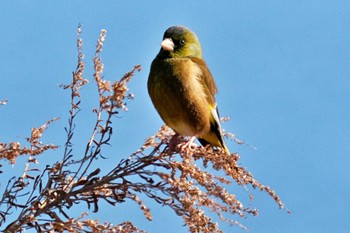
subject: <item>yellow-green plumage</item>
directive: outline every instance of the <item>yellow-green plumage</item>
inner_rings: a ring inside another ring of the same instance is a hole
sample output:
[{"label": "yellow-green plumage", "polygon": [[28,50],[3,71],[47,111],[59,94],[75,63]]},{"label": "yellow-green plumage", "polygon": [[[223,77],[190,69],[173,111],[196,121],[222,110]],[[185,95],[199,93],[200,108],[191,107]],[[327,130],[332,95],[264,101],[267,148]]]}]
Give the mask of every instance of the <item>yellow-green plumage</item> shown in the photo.
[{"label": "yellow-green plumage", "polygon": [[196,136],[204,146],[209,143],[214,146],[223,148],[228,152],[221,133],[221,128],[215,98],[217,92],[217,88],[212,76],[205,62],[202,58],[202,52],[200,44],[195,34],[185,27],[177,26],[168,28],[165,33],[161,44],[162,48],[152,63],[148,81],[148,91],[152,101],[156,109],[165,123],[175,131],[180,134],[186,136]]}]

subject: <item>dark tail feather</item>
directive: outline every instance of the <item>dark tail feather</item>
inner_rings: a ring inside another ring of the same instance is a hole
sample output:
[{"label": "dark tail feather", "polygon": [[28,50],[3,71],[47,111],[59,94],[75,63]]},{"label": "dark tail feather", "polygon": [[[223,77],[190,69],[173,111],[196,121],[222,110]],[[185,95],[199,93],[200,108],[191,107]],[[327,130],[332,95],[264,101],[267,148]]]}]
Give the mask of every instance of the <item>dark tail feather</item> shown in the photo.
[{"label": "dark tail feather", "polygon": [[[202,138],[197,138],[198,140],[202,145],[204,147],[209,144],[211,144],[209,142]],[[230,154],[230,153],[227,147],[223,141],[222,147],[226,152]]]},{"label": "dark tail feather", "polygon": [[204,147],[209,144],[211,144],[209,142],[204,139],[200,138],[198,138],[198,140],[202,145]]},{"label": "dark tail feather", "polygon": [[[214,146],[222,147],[229,155],[230,153],[226,145],[225,144],[220,123],[220,119],[218,109],[216,105],[215,111],[214,109],[212,114],[213,118],[213,121],[210,122],[210,131],[214,133],[219,142],[220,145],[216,145]],[[212,144],[206,140],[202,138],[198,138],[199,142],[204,146],[208,145],[206,144]]]}]

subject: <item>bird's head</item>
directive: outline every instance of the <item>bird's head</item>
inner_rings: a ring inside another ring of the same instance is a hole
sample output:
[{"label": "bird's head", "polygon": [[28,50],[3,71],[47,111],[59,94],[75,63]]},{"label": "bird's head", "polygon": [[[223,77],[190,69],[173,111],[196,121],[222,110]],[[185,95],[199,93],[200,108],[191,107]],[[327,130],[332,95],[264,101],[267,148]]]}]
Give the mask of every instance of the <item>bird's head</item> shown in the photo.
[{"label": "bird's head", "polygon": [[166,30],[163,37],[163,41],[161,43],[161,49],[160,54],[164,56],[175,58],[176,57],[193,57],[202,58],[202,51],[200,43],[196,35],[189,29],[185,27],[181,26],[172,26]]}]

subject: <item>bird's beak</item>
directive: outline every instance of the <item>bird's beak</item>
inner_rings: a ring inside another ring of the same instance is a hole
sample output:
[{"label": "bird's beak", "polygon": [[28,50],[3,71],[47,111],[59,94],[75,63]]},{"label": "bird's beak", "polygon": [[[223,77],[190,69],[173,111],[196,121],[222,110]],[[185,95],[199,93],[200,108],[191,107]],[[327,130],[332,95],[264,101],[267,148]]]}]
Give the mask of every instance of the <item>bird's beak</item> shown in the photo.
[{"label": "bird's beak", "polygon": [[174,43],[171,38],[166,38],[160,43],[162,44],[160,44],[163,49],[167,51],[173,51],[174,49]]}]

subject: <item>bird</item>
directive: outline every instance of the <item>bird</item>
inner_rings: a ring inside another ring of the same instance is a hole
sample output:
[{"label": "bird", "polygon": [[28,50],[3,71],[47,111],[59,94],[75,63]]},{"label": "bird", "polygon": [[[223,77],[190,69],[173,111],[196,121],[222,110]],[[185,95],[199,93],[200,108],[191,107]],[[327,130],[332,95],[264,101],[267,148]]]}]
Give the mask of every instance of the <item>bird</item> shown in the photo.
[{"label": "bird", "polygon": [[215,98],[218,91],[212,75],[205,61],[202,57],[202,50],[201,45],[196,34],[186,27],[182,26],[172,26],[165,31],[159,52],[154,59],[151,65],[147,83],[148,93],[155,108],[164,122],[178,134],[192,137],[188,142],[192,143],[196,137],[203,146],[210,144],[217,148],[222,148],[228,153],[230,153],[224,141],[217,104]]}]

